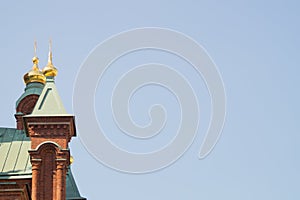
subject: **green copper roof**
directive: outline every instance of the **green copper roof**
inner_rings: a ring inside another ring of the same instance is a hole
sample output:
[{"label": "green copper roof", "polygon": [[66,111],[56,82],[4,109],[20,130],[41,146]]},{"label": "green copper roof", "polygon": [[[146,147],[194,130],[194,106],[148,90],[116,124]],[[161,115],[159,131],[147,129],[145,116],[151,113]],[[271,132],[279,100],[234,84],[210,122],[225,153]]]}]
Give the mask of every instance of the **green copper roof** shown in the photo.
[{"label": "green copper roof", "polygon": [[30,83],[26,85],[24,93],[19,98],[16,102],[16,108],[18,105],[26,96],[34,94],[36,95],[40,95],[41,94],[44,87],[45,86],[41,83]]},{"label": "green copper roof", "polygon": [[[11,128],[0,128],[0,179],[11,179],[32,178],[32,172],[31,168],[30,157],[28,151],[30,148],[30,138],[25,136],[24,131]],[[86,199],[81,197],[72,174],[71,170],[69,169],[67,176],[66,182],[67,186],[67,200],[74,200],[76,199],[81,200]]]},{"label": "green copper roof", "polygon": [[73,176],[71,170],[72,169],[69,169],[67,174],[66,187],[66,191],[67,191],[66,195],[66,199],[69,200],[85,200],[86,198],[81,197],[78,189]]},{"label": "green copper roof", "polygon": [[35,116],[48,115],[46,116],[53,115],[59,115],[66,114],[66,111],[56,88],[53,77],[47,77],[47,80],[42,92],[35,106],[31,115],[31,116]]},{"label": "green copper roof", "polygon": [[27,138],[23,132],[23,131],[10,128],[0,128],[0,179],[8,179],[21,178],[19,177],[26,178],[31,177],[31,164],[29,158],[28,149],[30,149],[30,138]]}]

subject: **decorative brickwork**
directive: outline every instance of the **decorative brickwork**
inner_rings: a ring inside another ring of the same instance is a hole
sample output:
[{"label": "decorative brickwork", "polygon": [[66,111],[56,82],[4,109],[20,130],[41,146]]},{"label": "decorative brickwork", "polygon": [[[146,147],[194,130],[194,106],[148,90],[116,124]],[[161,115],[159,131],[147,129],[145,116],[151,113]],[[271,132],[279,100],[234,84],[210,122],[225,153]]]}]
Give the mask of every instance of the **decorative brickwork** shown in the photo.
[{"label": "decorative brickwork", "polygon": [[31,140],[31,150],[29,150],[32,166],[32,200],[66,200],[66,175],[70,161],[70,154],[68,146],[71,137],[75,135],[75,125],[73,116],[69,115],[64,115],[62,116],[24,116],[24,123],[27,135]]},{"label": "decorative brickwork", "polygon": [[26,125],[25,128],[27,134],[31,139],[31,148],[34,149],[43,142],[50,141],[57,143],[61,148],[66,149],[68,148],[68,144],[73,136],[75,136],[75,130],[74,117],[66,115],[64,116],[28,116],[24,117],[24,121]]},{"label": "decorative brickwork", "polygon": [[37,101],[39,97],[39,95],[34,94],[26,96],[24,99],[21,100],[16,109],[16,113],[15,115],[17,127],[18,130],[23,130],[23,121],[22,119],[24,115],[26,115],[31,114]]},{"label": "decorative brickwork", "polygon": [[68,149],[61,149],[56,143],[50,142],[45,142],[38,146],[37,150],[29,150],[32,166],[32,180],[33,184],[32,193],[32,199],[55,200],[61,200],[65,199],[66,193],[66,175],[69,164],[70,154]]},{"label": "decorative brickwork", "polygon": [[1,180],[0,182],[1,186],[0,189],[0,200],[30,200],[31,186],[31,179],[19,179],[17,180]]},{"label": "decorative brickwork", "polygon": [[33,94],[26,96],[18,105],[18,107],[16,109],[17,112],[21,112],[25,115],[31,114],[37,101],[39,97],[39,95]]}]

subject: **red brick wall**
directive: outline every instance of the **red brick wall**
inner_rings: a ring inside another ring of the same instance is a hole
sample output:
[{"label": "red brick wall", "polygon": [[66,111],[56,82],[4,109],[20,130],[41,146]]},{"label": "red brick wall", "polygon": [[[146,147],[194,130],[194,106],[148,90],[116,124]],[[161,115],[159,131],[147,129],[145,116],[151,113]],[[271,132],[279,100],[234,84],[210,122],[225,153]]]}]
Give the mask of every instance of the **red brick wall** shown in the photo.
[{"label": "red brick wall", "polygon": [[31,195],[31,179],[19,179],[17,180],[0,180],[0,200],[31,200],[30,193]]}]

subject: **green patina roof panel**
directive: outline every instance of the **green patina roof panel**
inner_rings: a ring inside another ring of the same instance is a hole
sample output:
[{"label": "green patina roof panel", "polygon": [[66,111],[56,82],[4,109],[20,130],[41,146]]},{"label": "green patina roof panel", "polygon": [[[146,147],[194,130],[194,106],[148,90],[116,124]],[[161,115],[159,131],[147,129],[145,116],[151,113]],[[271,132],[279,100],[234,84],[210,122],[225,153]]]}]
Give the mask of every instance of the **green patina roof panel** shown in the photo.
[{"label": "green patina roof panel", "polygon": [[66,191],[67,189],[66,198],[68,200],[74,200],[76,199],[81,200],[85,200],[86,198],[81,197],[75,181],[71,171],[71,169],[69,169],[68,172],[67,176]]},{"label": "green patina roof panel", "polygon": [[57,115],[66,114],[66,111],[56,88],[54,81],[54,79],[52,78],[47,77],[47,81],[39,98],[32,112],[31,116],[35,116],[48,115],[46,116],[53,115]]},{"label": "green patina roof panel", "polygon": [[[30,148],[30,139],[26,137],[23,131],[10,128],[0,128],[0,180],[4,176],[22,176],[31,175],[31,167],[29,159],[28,149]],[[13,178],[15,177],[10,177]]]}]

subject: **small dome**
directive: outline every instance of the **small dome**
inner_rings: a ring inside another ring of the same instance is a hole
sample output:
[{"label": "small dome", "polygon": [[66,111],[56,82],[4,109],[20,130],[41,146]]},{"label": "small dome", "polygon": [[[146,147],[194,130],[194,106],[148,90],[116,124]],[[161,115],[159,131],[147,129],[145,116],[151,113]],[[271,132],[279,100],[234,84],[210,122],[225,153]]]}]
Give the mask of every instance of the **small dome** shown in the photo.
[{"label": "small dome", "polygon": [[74,160],[73,156],[70,156],[70,164],[73,164]]},{"label": "small dome", "polygon": [[53,41],[49,40],[49,49],[48,62],[44,69],[42,70],[43,74],[47,77],[53,77],[57,76],[57,70],[53,64],[52,61],[52,42]]},{"label": "small dome", "polygon": [[46,65],[42,71],[43,74],[47,77],[51,76],[53,77],[57,76],[57,70],[53,64],[52,63],[52,58],[50,61],[50,58],[47,65]]},{"label": "small dome", "polygon": [[36,57],[33,57],[32,62],[33,60],[33,66],[31,70],[23,76],[25,84],[36,82],[38,82],[44,84],[45,84],[46,80],[46,78],[44,74],[42,73],[38,67],[38,63],[39,61],[38,57],[34,56]]}]

